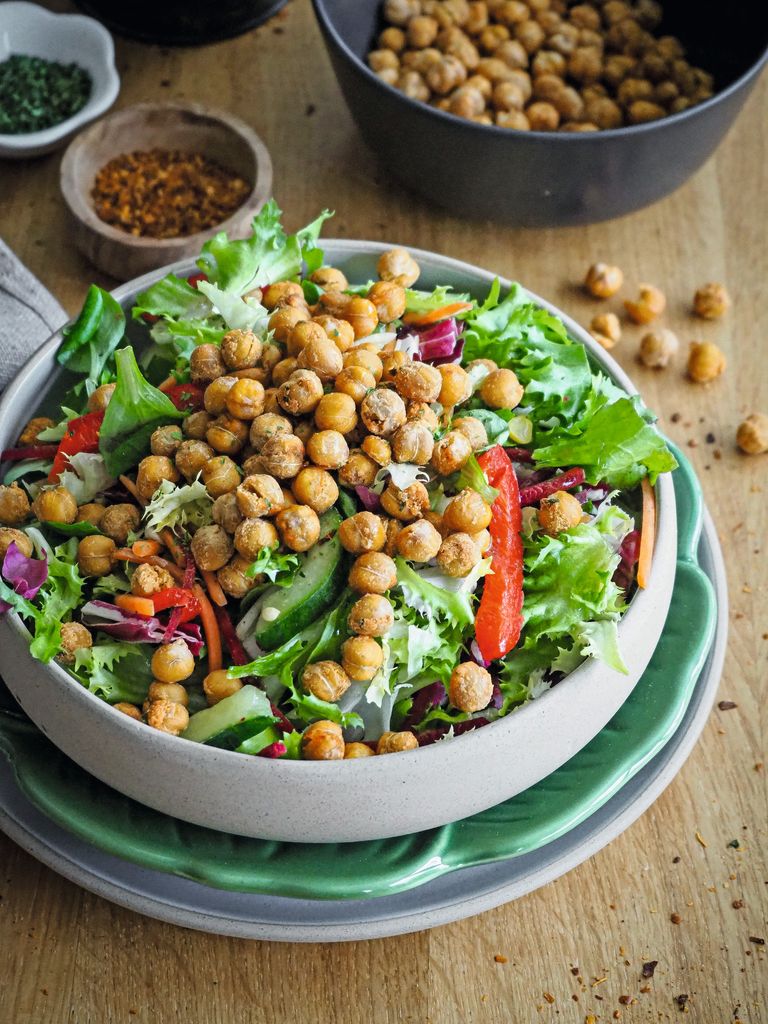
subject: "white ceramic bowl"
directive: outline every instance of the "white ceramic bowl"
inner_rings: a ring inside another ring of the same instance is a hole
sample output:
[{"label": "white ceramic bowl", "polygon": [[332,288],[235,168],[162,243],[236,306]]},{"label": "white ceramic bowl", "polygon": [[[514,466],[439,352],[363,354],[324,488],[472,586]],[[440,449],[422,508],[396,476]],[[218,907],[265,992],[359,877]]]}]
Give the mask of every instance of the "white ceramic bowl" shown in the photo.
[{"label": "white ceramic bowl", "polygon": [[31,55],[64,63],[77,63],[88,72],[92,80],[92,91],[88,102],[71,118],[42,131],[16,135],[0,134],[0,158],[26,158],[50,152],[61,146],[83,126],[102,114],[114,103],[119,91],[119,79],[114,63],[114,49],[111,35],[99,22],[87,16],[75,14],[53,14],[37,4],[13,0],[0,4],[0,63],[13,54]]},{"label": "white ceramic bowl", "polygon": [[[365,840],[413,833],[465,817],[507,799],[539,781],[568,760],[603,728],[629,695],[642,674],[660,637],[672,594],[676,561],[676,511],[672,480],[666,475],[657,484],[658,519],[656,545],[649,588],[636,594],[620,625],[620,641],[629,672],[625,677],[594,661],[586,662],[552,690],[498,722],[448,741],[393,756],[325,763],[260,759],[199,745],[155,731],[122,715],[80,686],[57,664],[44,665],[30,657],[28,632],[14,613],[0,619],[0,670],[7,685],[29,716],[60,749],[93,775],[136,800],[182,819],[227,832],[278,840],[320,842]],[[10,445],[57,376],[55,355],[61,336],[57,334],[35,354],[9,387],[0,405],[0,448]],[[412,249],[422,269],[422,287],[443,283],[484,297],[495,275],[452,259]],[[376,258],[388,245],[359,241],[325,241],[326,260],[342,269],[351,281],[374,278]],[[632,384],[615,362],[573,321],[545,301],[535,300],[564,319],[569,330],[620,385],[635,394]],[[159,271],[117,289],[114,295],[128,308],[137,294],[164,274]],[[192,263],[175,264],[174,271],[190,273]],[[143,326],[133,323],[134,341],[143,335]]]}]

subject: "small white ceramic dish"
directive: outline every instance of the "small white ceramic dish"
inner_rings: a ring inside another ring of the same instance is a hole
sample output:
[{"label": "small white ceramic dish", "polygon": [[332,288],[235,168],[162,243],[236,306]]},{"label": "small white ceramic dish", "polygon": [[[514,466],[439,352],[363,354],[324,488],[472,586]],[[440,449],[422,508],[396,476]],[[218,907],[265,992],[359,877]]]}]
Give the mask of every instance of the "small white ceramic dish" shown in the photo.
[{"label": "small white ceramic dish", "polygon": [[[675,578],[677,530],[674,490],[671,478],[662,476],[657,485],[657,536],[649,588],[636,594],[620,625],[621,649],[629,671],[625,677],[595,661],[587,661],[558,686],[501,721],[442,743],[394,756],[326,763],[259,759],[196,744],[148,728],[115,711],[77,683],[57,664],[42,665],[29,654],[29,634],[14,612],[0,618],[0,672],[10,690],[36,725],[67,755],[92,774],[124,794],[175,817],[226,832],[270,839],[303,842],[355,841],[410,834],[463,818],[503,801],[533,785],[566,762],[605,726],[629,695],[648,664],[667,616]],[[10,446],[59,373],[55,358],[60,332],[38,351],[10,385],[0,404],[0,448]],[[422,270],[421,287],[444,284],[484,297],[496,275],[461,262],[424,251],[411,250]],[[326,261],[342,269],[350,281],[372,279],[379,254],[391,246],[376,242],[324,240]],[[624,372],[576,323],[552,305],[534,296],[536,301],[563,319],[571,335],[584,344],[597,362],[629,393],[637,392]],[[128,309],[136,296],[170,269],[183,275],[197,269],[189,261],[149,274],[114,291],[115,297]],[[131,324],[133,340],[145,336],[142,324]]]},{"label": "small white ceramic dish", "polygon": [[92,92],[86,105],[71,118],[42,131],[16,135],[0,134],[0,158],[24,158],[45,154],[61,146],[86,124],[103,114],[113,103],[118,95],[120,82],[114,63],[114,48],[111,34],[95,19],[80,14],[55,14],[34,3],[11,0],[0,4],[0,63],[13,54],[31,55],[64,63],[77,63],[88,72],[92,80]]}]

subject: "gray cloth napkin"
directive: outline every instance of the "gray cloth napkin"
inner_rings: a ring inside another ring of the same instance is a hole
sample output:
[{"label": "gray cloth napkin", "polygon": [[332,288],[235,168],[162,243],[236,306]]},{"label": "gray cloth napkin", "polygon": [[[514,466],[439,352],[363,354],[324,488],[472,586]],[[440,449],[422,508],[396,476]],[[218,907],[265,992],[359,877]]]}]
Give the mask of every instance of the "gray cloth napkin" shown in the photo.
[{"label": "gray cloth napkin", "polygon": [[40,345],[44,343],[68,318],[64,310],[42,284],[23,264],[0,237],[0,392],[2,392],[18,371]]}]

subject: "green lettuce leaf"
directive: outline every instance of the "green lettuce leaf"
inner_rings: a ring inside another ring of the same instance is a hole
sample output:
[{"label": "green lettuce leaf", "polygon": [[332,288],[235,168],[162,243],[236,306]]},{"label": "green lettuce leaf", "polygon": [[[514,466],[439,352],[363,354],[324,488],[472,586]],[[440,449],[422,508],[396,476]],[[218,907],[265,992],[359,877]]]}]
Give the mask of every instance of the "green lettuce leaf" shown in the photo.
[{"label": "green lettuce leaf", "polygon": [[490,485],[475,455],[473,453],[459,472],[456,484],[457,490],[468,488],[474,489],[483,497],[488,504],[492,505],[498,495],[498,490]]},{"label": "green lettuce leaf", "polygon": [[662,437],[639,413],[632,399],[624,397],[608,405],[602,405],[586,423],[583,432],[577,437],[566,436],[534,451],[533,455],[537,465],[553,467],[580,466],[584,469],[587,481],[593,483],[604,481],[611,487],[631,490],[647,475],[651,483],[655,482],[659,474],[673,469],[678,465]]},{"label": "green lettuce leaf", "polygon": [[263,306],[252,299],[245,299],[222,290],[210,282],[200,281],[197,288],[206,295],[210,301],[215,312],[222,317],[229,329],[254,330],[260,333],[266,330],[270,313]]},{"label": "green lettuce leaf", "polygon": [[129,346],[116,352],[117,376],[117,386],[107,407],[100,433],[99,446],[107,471],[113,476],[117,476],[138,463],[148,450],[150,437],[156,427],[184,419],[184,413],[177,409],[166,395],[145,380],[137,364],[133,348]]},{"label": "green lettuce leaf", "polygon": [[146,697],[149,686],[153,680],[151,665],[152,646],[134,643],[105,641],[95,644],[90,648],[76,649],[74,666],[71,670],[78,680],[92,692],[111,704],[123,701],[140,705]]},{"label": "green lettuce leaf", "polygon": [[213,523],[212,510],[213,499],[198,476],[191,484],[179,486],[167,480],[163,480],[144,509],[143,518],[148,529],[157,533],[164,528],[176,529],[191,526],[197,528]]},{"label": "green lettuce leaf", "polygon": [[278,547],[264,547],[259,552],[258,556],[245,572],[249,579],[261,574],[265,575],[270,582],[282,587],[289,586],[293,581],[300,565],[299,555],[292,553],[280,553]]},{"label": "green lettuce leaf", "polygon": [[457,626],[470,626],[474,621],[474,615],[471,604],[471,595],[442,590],[421,578],[405,560],[398,556],[396,560],[398,582],[397,586],[409,606],[418,612],[431,622],[448,621]]},{"label": "green lettuce leaf", "polygon": [[59,474],[59,483],[68,489],[79,505],[90,502],[98,495],[107,489],[114,481],[114,477],[107,469],[103,456],[97,453],[79,452],[68,456],[68,468]]},{"label": "green lettuce leaf", "polygon": [[434,311],[454,302],[471,302],[471,296],[466,293],[454,293],[450,286],[438,286],[431,292],[413,289],[406,289],[406,311],[411,313],[422,314]]},{"label": "green lettuce leaf", "polygon": [[32,655],[40,661],[48,662],[59,652],[61,643],[61,625],[80,604],[84,580],[80,575],[76,564],[77,552],[77,539],[73,539],[57,547],[48,563],[48,575],[35,600],[38,613],[35,619],[34,635],[30,648]]}]

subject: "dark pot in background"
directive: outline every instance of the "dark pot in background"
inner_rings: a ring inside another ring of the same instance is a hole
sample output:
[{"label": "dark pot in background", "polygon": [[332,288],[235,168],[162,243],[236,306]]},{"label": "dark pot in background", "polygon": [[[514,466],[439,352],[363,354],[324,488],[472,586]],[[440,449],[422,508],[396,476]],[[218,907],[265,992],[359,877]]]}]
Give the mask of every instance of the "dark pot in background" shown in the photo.
[{"label": "dark pot in background", "polygon": [[687,111],[643,125],[592,133],[550,133],[514,131],[476,124],[412,100],[374,75],[364,61],[381,27],[379,0],[312,0],[342,92],[364,138],[394,176],[422,196],[460,215],[532,227],[578,225],[614,218],[650,204],[678,188],[711,155],[735,119],[768,59],[768,4],[731,4],[725,17],[715,17],[696,0],[667,0],[669,12],[658,34],[676,34],[687,48],[689,60],[714,74],[717,92],[713,98]]},{"label": "dark pot in background", "polygon": [[77,4],[83,11],[99,20],[115,33],[151,43],[167,45],[196,45],[209,43],[239,35],[265,21],[286,4],[287,0],[153,0],[130,0],[118,4],[111,0],[77,0]]}]

